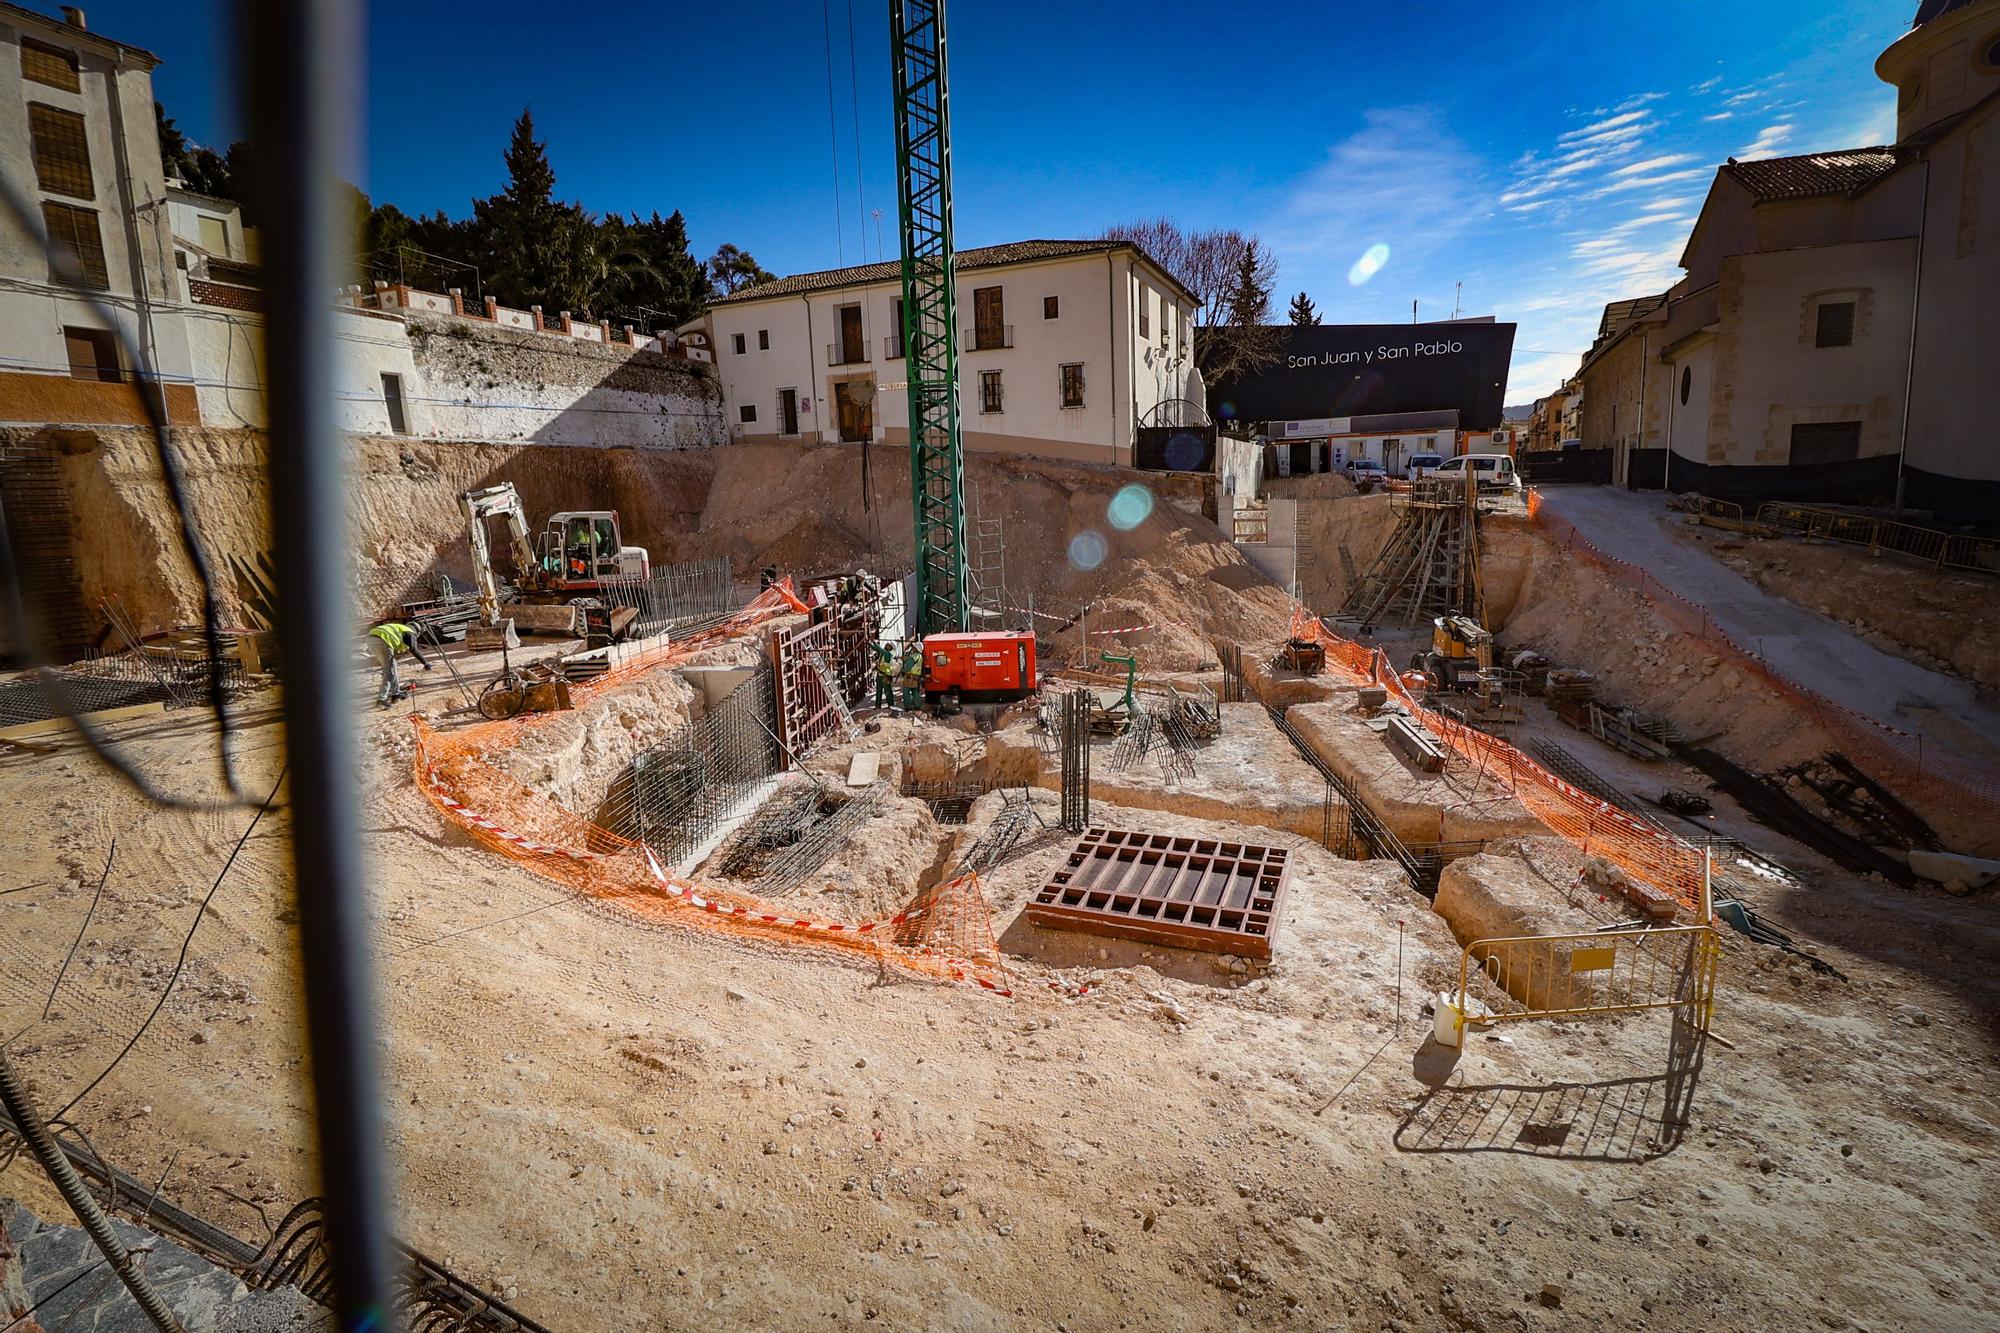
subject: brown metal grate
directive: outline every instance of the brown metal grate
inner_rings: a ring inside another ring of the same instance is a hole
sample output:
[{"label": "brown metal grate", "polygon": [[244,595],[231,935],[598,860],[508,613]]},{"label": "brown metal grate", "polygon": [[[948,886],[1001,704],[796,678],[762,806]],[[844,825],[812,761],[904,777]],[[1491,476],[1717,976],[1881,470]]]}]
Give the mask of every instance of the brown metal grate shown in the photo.
[{"label": "brown metal grate", "polygon": [[1034,924],[1184,947],[1230,952],[1268,959],[1289,871],[1289,850],[1221,840],[1115,830],[1092,826],[1026,909],[1026,917]]}]

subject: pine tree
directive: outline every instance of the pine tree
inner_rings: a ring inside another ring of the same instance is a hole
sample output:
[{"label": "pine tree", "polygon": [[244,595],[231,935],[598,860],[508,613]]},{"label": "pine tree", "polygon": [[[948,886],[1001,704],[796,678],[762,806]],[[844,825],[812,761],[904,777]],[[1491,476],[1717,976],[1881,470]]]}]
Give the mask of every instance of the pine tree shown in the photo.
[{"label": "pine tree", "polygon": [[1237,327],[1259,326],[1268,323],[1275,266],[1255,239],[1251,239],[1243,247],[1237,263],[1228,304],[1228,324]]},{"label": "pine tree", "polygon": [[1288,311],[1290,322],[1294,325],[1318,325],[1321,321],[1313,303],[1305,291],[1300,291],[1292,300]]},{"label": "pine tree", "polygon": [[535,138],[531,112],[525,109],[516,122],[504,158],[510,176],[502,193],[474,203],[474,222],[481,238],[485,261],[480,265],[495,293],[508,303],[523,306],[541,305],[549,317],[566,310],[580,315],[588,313],[594,288],[593,271],[601,273],[593,219],[581,206],[554,198],[555,177],[544,143]]}]

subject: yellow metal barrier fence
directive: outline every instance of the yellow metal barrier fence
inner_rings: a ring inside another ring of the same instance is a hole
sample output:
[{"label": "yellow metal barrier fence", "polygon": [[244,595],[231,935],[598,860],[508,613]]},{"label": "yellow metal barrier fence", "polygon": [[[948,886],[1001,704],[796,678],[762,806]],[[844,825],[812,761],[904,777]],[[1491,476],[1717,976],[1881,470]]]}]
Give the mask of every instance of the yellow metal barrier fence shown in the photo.
[{"label": "yellow metal barrier fence", "polygon": [[[1713,925],[1703,924],[1473,940],[1462,953],[1458,994],[1438,996],[1435,1035],[1442,1044],[1458,1047],[1469,1024],[1535,1019],[1557,1019],[1680,1007],[1693,1028],[1707,1032],[1712,1015],[1720,943]],[[1473,993],[1474,978],[1482,976],[1523,1007],[1502,1012],[1484,1004]]]}]

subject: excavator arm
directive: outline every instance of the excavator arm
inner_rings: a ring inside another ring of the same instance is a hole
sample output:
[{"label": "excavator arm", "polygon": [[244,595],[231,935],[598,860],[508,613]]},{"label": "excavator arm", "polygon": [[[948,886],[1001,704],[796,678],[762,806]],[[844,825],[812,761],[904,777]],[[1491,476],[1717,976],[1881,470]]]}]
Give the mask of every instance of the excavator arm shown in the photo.
[{"label": "excavator arm", "polygon": [[492,566],[486,519],[501,516],[507,524],[510,549],[519,577],[529,577],[537,565],[524,508],[512,483],[501,484],[461,494],[461,509],[465,516],[482,623],[490,626],[498,624],[500,600],[498,582]]}]

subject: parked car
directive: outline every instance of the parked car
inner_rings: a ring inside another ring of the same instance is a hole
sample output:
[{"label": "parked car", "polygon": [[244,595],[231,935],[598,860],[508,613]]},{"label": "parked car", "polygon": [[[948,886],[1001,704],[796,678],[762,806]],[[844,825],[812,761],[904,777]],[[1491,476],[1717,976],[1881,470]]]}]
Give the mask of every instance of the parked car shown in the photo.
[{"label": "parked car", "polygon": [[1433,475],[1447,479],[1462,478],[1469,467],[1477,477],[1477,486],[1483,490],[1518,490],[1519,480],[1512,456],[1476,454],[1456,457],[1443,461]]},{"label": "parked car", "polygon": [[1416,453],[1409,456],[1406,465],[1406,474],[1409,479],[1415,480],[1437,471],[1445,461],[1442,455],[1437,453]]},{"label": "parked car", "polygon": [[1388,479],[1386,469],[1379,460],[1357,457],[1348,460],[1343,471],[1361,493],[1367,493],[1379,485],[1385,485]]}]

